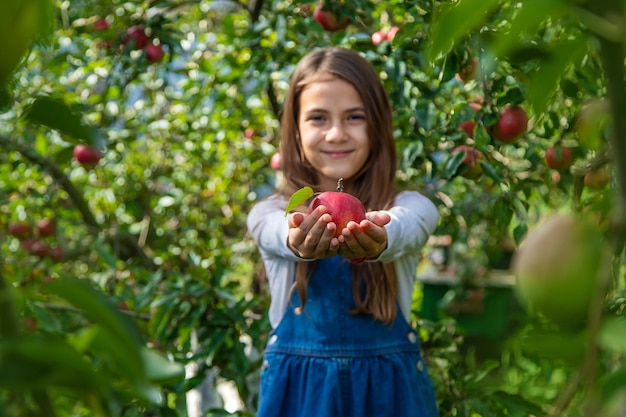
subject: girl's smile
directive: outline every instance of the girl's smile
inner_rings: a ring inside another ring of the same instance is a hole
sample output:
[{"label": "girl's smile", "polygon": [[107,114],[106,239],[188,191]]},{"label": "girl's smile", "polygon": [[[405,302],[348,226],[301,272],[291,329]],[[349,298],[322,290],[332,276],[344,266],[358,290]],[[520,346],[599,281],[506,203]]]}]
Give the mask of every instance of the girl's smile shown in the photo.
[{"label": "girl's smile", "polygon": [[350,83],[338,78],[331,78],[315,82],[302,91],[299,102],[300,113],[298,119],[298,127],[304,156],[317,172],[318,176],[317,180],[321,190],[335,190],[338,178],[349,179],[359,171],[369,157],[370,149],[368,134],[368,123],[364,105],[357,91]]}]

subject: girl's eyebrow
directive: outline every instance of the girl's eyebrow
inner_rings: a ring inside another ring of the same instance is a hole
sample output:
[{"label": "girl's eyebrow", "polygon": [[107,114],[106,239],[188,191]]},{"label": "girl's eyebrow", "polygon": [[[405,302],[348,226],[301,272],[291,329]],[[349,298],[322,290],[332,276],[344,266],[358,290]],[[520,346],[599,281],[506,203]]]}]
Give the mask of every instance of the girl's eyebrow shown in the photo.
[{"label": "girl's eyebrow", "polygon": [[[360,111],[365,111],[365,107],[361,106],[356,106],[358,107],[352,107],[344,110],[344,114],[345,113]],[[330,112],[326,109],[322,108],[312,108],[308,109],[304,109],[304,112],[308,113],[315,112]]]}]

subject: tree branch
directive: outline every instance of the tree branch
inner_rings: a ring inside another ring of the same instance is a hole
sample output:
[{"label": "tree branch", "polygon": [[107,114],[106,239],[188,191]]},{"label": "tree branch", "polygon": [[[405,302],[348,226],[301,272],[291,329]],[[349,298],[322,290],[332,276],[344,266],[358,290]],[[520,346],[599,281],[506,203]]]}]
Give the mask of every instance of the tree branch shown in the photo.
[{"label": "tree branch", "polygon": [[267,89],[267,93],[271,108],[275,116],[278,120],[280,120],[282,113],[281,107],[276,96],[275,90],[271,80],[270,79],[268,85]]}]

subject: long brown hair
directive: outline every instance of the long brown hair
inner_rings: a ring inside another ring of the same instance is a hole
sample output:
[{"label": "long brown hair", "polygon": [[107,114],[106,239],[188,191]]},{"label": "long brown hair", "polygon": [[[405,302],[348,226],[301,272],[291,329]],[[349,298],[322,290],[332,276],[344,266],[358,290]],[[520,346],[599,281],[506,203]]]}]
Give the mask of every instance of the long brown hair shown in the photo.
[{"label": "long brown hair", "polygon": [[[390,208],[396,195],[395,176],[397,167],[395,142],[393,136],[391,105],[380,78],[371,64],[357,52],[342,47],[330,47],[311,52],[300,61],[293,72],[281,119],[280,148],[284,178],[280,191],[284,196],[289,196],[298,189],[308,185],[316,189],[317,176],[315,170],[304,156],[298,130],[298,119],[300,107],[300,97],[303,90],[314,82],[330,78],[338,78],[350,83],[357,91],[364,104],[370,145],[370,155],[356,175],[345,181],[346,188],[361,201],[368,210],[378,210]],[[397,313],[396,303],[398,288],[394,265],[377,262],[366,262],[361,264],[352,265],[352,290],[356,308],[353,312],[370,314],[376,319],[386,323],[393,322]],[[296,286],[303,308],[306,302],[306,285],[316,263],[299,262],[296,269]],[[365,284],[365,294],[361,294],[362,280]]]}]

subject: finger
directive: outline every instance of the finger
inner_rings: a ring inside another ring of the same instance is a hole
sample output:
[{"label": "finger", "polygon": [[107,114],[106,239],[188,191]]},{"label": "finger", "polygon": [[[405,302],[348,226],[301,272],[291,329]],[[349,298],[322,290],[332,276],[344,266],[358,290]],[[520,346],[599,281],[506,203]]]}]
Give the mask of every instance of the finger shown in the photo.
[{"label": "finger", "polygon": [[387,247],[387,239],[386,228],[378,226],[366,220],[361,222],[359,225],[348,224],[349,235],[345,236],[346,245],[357,258],[365,257],[372,258],[379,256],[382,251]]},{"label": "finger", "polygon": [[330,242],[330,237],[327,236],[329,232],[332,236],[332,232],[327,231],[330,227],[334,231],[334,225],[329,225],[332,221],[331,217],[327,214],[323,214],[310,228],[307,234],[305,242],[310,246],[316,246],[323,239],[326,234],[326,243]]},{"label": "finger", "polygon": [[294,213],[289,217],[288,224],[290,228],[298,227],[303,221],[304,221],[305,217],[303,213]]},{"label": "finger", "polygon": [[[302,213],[295,213],[290,217],[289,222],[290,231],[289,229],[290,244],[296,248],[303,244],[308,235],[316,225],[318,221],[324,214],[327,208],[320,206],[307,216]],[[329,216],[323,220],[328,221]],[[321,225],[321,229],[325,228]],[[318,229],[318,234],[321,233]]]},{"label": "finger", "polygon": [[366,215],[367,219],[378,226],[382,227],[390,222],[391,218],[389,214],[385,212],[377,211],[367,212]]},{"label": "finger", "polygon": [[354,256],[359,257],[366,256],[364,255],[367,250],[368,245],[370,246],[376,243],[364,233],[360,229],[360,225],[354,222],[349,222],[346,228],[342,231],[342,235],[344,242],[344,244]]},{"label": "finger", "polygon": [[367,235],[371,240],[377,243],[385,243],[387,239],[387,232],[385,228],[367,220],[360,223],[360,230],[363,235]]},{"label": "finger", "polygon": [[330,215],[324,213],[306,234],[302,243],[296,246],[297,249],[302,257],[319,259],[324,257],[327,251],[335,229],[335,225],[331,221]]},{"label": "finger", "polygon": [[318,258],[326,258],[331,257],[336,255],[339,249],[339,241],[334,236],[334,232],[335,228],[330,226],[334,226],[334,223],[329,223],[329,227],[323,238],[320,241],[318,245]]}]

